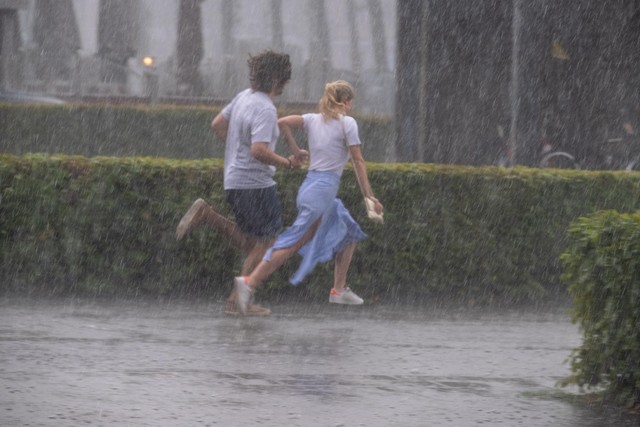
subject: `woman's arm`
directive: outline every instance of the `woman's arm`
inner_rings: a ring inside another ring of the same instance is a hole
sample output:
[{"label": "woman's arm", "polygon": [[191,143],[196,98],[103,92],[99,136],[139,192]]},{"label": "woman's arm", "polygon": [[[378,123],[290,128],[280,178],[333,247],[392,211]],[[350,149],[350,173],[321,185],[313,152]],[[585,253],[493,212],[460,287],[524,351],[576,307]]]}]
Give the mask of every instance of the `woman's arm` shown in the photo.
[{"label": "woman's arm", "polygon": [[351,145],[349,148],[358,181],[364,196],[374,201],[376,213],[380,214],[383,213],[384,207],[374,195],[369,182],[367,172],[366,163],[363,157],[360,145]]},{"label": "woman's arm", "polygon": [[299,148],[296,143],[291,131],[291,127],[298,127],[298,122],[303,120],[301,116],[288,116],[278,120],[278,124],[293,154],[287,157],[284,157],[271,150],[266,142],[256,142],[251,144],[251,152],[254,157],[261,162],[267,164],[287,168],[300,168],[308,158],[308,152]]},{"label": "woman's arm", "polygon": [[304,163],[308,160],[309,154],[307,151],[299,148],[293,135],[292,128],[301,129],[304,125],[304,120],[302,116],[298,115],[291,115],[283,117],[278,120],[278,126],[290,150],[298,162]]}]

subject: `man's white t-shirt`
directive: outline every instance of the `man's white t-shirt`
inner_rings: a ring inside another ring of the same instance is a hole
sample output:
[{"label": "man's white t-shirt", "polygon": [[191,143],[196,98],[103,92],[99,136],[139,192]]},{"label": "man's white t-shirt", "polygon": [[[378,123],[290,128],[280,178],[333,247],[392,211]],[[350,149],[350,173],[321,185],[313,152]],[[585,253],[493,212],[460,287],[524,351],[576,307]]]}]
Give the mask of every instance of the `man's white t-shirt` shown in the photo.
[{"label": "man's white t-shirt", "polygon": [[[302,115],[304,122],[304,128],[307,134],[310,154],[310,164],[309,169],[319,171],[331,171],[341,176],[345,165],[349,160],[349,151],[346,145],[352,146],[361,144],[358,133],[358,129],[356,121],[352,117],[346,116],[340,116],[339,120],[331,119],[325,122],[321,113],[311,113]],[[345,144],[345,137],[346,136],[347,144]]]},{"label": "man's white t-shirt", "polygon": [[227,133],[224,163],[224,189],[255,189],[271,187],[276,184],[273,178],[276,170],[275,166],[267,165],[255,159],[251,153],[252,144],[258,142],[267,143],[271,150],[275,150],[276,143],[279,136],[277,110],[271,99],[266,93],[247,89],[235,96],[233,100],[223,108],[222,114],[229,123]]}]

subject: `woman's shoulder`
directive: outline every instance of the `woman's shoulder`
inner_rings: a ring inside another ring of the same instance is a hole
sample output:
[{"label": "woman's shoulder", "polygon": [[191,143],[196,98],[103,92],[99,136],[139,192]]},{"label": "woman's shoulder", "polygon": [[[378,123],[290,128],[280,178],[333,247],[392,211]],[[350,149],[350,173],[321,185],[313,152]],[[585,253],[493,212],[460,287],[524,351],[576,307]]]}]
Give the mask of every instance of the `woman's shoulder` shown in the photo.
[{"label": "woman's shoulder", "polygon": [[353,127],[357,128],[358,127],[356,119],[350,116],[346,115],[342,117],[346,126]]},{"label": "woman's shoulder", "polygon": [[306,113],[301,115],[305,123],[313,123],[317,122],[321,119],[322,115],[318,113]]}]

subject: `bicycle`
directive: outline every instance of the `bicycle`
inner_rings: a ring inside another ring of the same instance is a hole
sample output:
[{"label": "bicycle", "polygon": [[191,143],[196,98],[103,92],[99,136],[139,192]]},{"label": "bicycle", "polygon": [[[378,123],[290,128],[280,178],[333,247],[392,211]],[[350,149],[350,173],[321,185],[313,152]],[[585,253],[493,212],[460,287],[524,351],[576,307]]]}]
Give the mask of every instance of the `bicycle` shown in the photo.
[{"label": "bicycle", "polygon": [[602,146],[604,148],[601,154],[603,168],[607,170],[623,170],[628,172],[640,170],[640,153],[637,149],[637,141],[629,137],[634,135],[629,133],[628,137],[619,137],[607,138]]},{"label": "bicycle", "polygon": [[[606,170],[640,171],[640,145],[634,131],[627,129],[625,135],[605,138],[603,143],[599,144],[598,149],[597,160],[594,164],[587,161],[590,159],[583,159],[587,169]],[[575,169],[581,169],[581,163],[571,153],[564,151],[549,151],[542,158],[539,165],[542,169],[550,167],[556,168]]]},{"label": "bicycle", "polygon": [[581,169],[580,163],[576,159],[573,155],[567,152],[563,151],[553,151],[547,153],[543,155],[539,163],[539,167],[544,168],[571,169]]},{"label": "bicycle", "polygon": [[[580,164],[573,155],[565,151],[548,151],[544,150],[542,156],[538,162],[538,167],[543,168],[572,169],[582,169]],[[506,167],[512,165],[513,161],[510,154],[510,150],[508,147],[501,151],[496,164],[500,167]]]}]

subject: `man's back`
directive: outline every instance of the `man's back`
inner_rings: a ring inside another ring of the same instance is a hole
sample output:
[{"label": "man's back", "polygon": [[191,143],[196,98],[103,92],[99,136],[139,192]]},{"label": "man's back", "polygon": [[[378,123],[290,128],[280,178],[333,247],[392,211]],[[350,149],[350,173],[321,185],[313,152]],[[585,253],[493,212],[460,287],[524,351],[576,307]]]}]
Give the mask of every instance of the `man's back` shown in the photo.
[{"label": "man's back", "polygon": [[264,92],[247,89],[239,93],[221,112],[229,122],[226,141],[225,156],[224,189],[248,189],[265,188],[275,185],[273,178],[275,167],[267,165],[255,159],[251,152],[251,144],[258,142],[267,143],[270,149],[274,150],[279,133],[277,123],[277,111],[270,97]]}]

